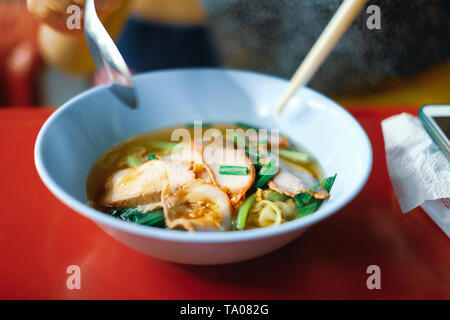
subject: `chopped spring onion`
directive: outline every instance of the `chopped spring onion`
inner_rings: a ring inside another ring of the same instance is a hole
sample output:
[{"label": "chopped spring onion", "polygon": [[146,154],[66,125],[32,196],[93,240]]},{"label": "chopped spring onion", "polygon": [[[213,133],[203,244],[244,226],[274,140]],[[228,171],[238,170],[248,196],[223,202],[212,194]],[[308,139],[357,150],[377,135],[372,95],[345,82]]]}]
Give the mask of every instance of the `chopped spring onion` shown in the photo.
[{"label": "chopped spring onion", "polygon": [[[199,123],[203,128],[207,128],[211,127],[211,123],[207,122],[201,122]],[[184,125],[188,128],[194,128],[195,124],[194,122],[189,122],[191,123],[187,123]]]},{"label": "chopped spring onion", "polygon": [[219,169],[219,173],[223,175],[247,175],[248,173],[248,167],[240,166],[226,166],[222,165]]},{"label": "chopped spring onion", "polygon": [[127,163],[129,167],[135,167],[139,166],[142,162],[141,161],[138,157],[134,156],[129,156],[127,159]]},{"label": "chopped spring onion", "polygon": [[165,219],[164,214],[162,210],[158,210],[151,212],[147,213],[143,213],[139,211],[135,208],[130,208],[128,209],[115,209],[107,213],[111,215],[120,218],[120,219],[138,224],[157,227],[164,228],[165,226]]},{"label": "chopped spring onion", "polygon": [[148,160],[152,160],[157,159],[157,156],[155,154],[151,153],[148,155]]},{"label": "chopped spring onion", "polygon": [[240,122],[236,122],[235,124],[238,128],[239,127],[247,129],[254,129],[258,131],[261,128],[258,128],[254,126],[244,123]]},{"label": "chopped spring onion", "polygon": [[256,151],[251,150],[246,138],[239,134],[235,132],[233,132],[231,137],[236,144],[238,148],[243,148],[246,154],[257,159],[258,159],[262,158],[262,154]]},{"label": "chopped spring onion", "polygon": [[256,188],[260,188],[266,184],[278,171],[278,167],[276,165],[276,160],[272,158],[268,163],[264,164],[259,172],[259,178],[255,184],[254,187]]},{"label": "chopped spring onion", "polygon": [[238,147],[247,148],[248,148],[248,143],[244,136],[241,135],[233,131],[231,136],[230,138],[236,143]]},{"label": "chopped spring onion", "polygon": [[[294,197],[298,205],[297,214],[297,218],[305,216],[310,214],[316,211],[320,206],[324,200],[322,199],[317,199],[313,197],[310,193],[301,193]],[[337,175],[336,175],[327,178],[314,185],[308,192],[312,192],[320,186],[324,188],[329,193],[335,181]]]},{"label": "chopped spring onion", "polygon": [[162,141],[150,141],[149,144],[153,147],[171,152],[176,152],[180,150],[183,147],[189,144],[187,143],[170,142]]},{"label": "chopped spring onion", "polygon": [[290,150],[282,149],[280,150],[279,151],[279,155],[284,158],[293,162],[300,163],[307,163],[310,161],[309,156],[308,154],[302,152]]},{"label": "chopped spring onion", "polygon": [[[241,122],[237,122],[234,124],[238,127],[246,129],[254,129],[257,133],[260,129],[260,128],[250,125]],[[236,143],[237,143],[236,139],[239,139],[241,144],[239,145],[245,145],[249,153],[246,154],[248,154],[253,156],[253,154],[249,154],[253,151],[248,150],[249,148],[247,141],[245,141],[245,139],[241,137],[234,137],[239,135],[238,134],[234,133],[233,140],[234,138]],[[266,139],[264,140],[258,141],[258,144],[262,145],[266,145],[270,142]],[[258,157],[258,158],[262,157],[260,153],[254,152]]]},{"label": "chopped spring onion", "polygon": [[248,214],[251,207],[255,201],[255,194],[253,194],[248,198],[246,200],[239,209],[237,215],[235,223],[235,228],[239,230],[243,230],[245,227]]},{"label": "chopped spring onion", "polygon": [[286,201],[289,197],[289,196],[282,194],[272,190],[267,190],[264,194],[263,198],[265,199],[263,200],[268,200],[274,202],[282,202]]},{"label": "chopped spring onion", "polygon": [[176,146],[177,144],[176,142],[172,142],[158,141],[150,141],[150,145],[156,148],[166,150],[170,150]]},{"label": "chopped spring onion", "polygon": [[257,159],[261,159],[262,158],[262,154],[258,152],[247,149],[245,151],[247,155],[248,155]]}]

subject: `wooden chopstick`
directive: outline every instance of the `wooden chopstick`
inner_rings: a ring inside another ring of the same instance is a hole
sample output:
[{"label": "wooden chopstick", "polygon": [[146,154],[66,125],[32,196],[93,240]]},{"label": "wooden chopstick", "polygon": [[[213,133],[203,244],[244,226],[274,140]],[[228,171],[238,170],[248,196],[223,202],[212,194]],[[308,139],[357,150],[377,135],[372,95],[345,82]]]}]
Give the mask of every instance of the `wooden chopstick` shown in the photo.
[{"label": "wooden chopstick", "polygon": [[367,2],[367,0],[344,0],[322,33],[296,71],[290,81],[276,109],[276,113],[280,114],[286,104],[299,87],[304,86],[311,78],[334,47],[343,34],[348,28]]}]

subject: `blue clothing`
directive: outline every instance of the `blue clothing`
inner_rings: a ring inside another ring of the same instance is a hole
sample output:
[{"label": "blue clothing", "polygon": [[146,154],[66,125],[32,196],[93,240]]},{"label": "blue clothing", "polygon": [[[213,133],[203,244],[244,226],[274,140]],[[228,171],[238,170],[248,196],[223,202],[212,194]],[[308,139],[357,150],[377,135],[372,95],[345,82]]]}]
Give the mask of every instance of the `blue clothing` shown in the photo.
[{"label": "blue clothing", "polygon": [[211,67],[218,66],[216,55],[209,37],[207,27],[203,25],[180,25],[159,23],[148,21],[138,17],[132,16],[127,22],[125,27],[118,41],[118,47],[126,62],[133,71],[138,72],[160,69],[184,67]]}]

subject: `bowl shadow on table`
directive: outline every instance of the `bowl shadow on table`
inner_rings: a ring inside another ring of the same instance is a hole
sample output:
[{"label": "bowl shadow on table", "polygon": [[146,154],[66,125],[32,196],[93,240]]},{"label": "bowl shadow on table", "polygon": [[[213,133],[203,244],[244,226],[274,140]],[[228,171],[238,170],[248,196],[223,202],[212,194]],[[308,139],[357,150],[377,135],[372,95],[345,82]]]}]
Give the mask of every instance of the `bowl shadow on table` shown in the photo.
[{"label": "bowl shadow on table", "polygon": [[[379,208],[375,207],[361,216],[360,212],[355,208],[360,208],[370,195],[357,199],[334,216],[312,227],[300,237],[284,247],[270,254],[243,262],[223,265],[209,266],[199,266],[168,263],[170,267],[186,273],[191,277],[233,288],[244,288],[254,293],[253,297],[243,296],[229,296],[225,293],[211,298],[227,299],[232,298],[278,298],[282,299],[303,298],[309,299],[322,298],[345,298],[356,297],[356,292],[362,292],[369,297],[375,296],[366,288],[366,267],[377,261],[384,261],[384,248],[388,239],[371,227],[371,223],[376,217]],[[364,223],[361,219],[365,219],[370,223]]]}]

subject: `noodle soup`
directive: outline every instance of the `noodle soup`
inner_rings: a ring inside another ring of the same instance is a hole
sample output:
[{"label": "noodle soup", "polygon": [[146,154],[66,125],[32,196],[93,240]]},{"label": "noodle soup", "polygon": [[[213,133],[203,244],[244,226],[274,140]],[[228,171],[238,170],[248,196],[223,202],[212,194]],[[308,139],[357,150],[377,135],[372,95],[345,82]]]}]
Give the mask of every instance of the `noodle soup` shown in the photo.
[{"label": "noodle soup", "polygon": [[122,142],[104,153],[93,167],[87,181],[87,193],[90,204],[97,209],[123,220],[149,226],[197,232],[206,231],[231,231],[273,226],[314,213],[329,195],[335,176],[322,179],[319,165],[314,157],[275,130],[253,128],[244,124],[221,124],[207,125],[196,124],[164,129],[147,133]]}]

